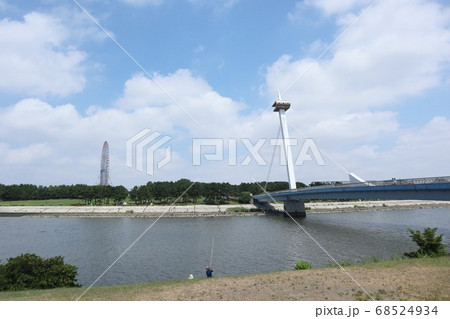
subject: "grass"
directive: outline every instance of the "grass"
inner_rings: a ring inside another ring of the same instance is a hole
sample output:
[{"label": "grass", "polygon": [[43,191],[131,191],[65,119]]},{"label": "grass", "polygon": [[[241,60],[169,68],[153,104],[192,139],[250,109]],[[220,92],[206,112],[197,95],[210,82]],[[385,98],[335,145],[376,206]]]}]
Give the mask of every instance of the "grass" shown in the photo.
[{"label": "grass", "polygon": [[261,210],[257,208],[247,208],[240,206],[238,207],[230,207],[225,210],[228,212],[242,213],[255,212],[261,212]]},{"label": "grass", "polygon": [[[117,300],[133,300],[135,296],[145,293],[157,293],[180,285],[185,286],[207,279],[197,279],[195,280],[178,280],[159,282],[144,283],[127,285],[92,287],[80,300],[104,300],[108,301]],[[87,287],[79,287],[75,288],[61,288],[42,290],[30,290],[22,291],[0,292],[0,300],[4,301],[13,300],[77,300],[86,291]]]},{"label": "grass", "polygon": [[[329,267],[328,268],[305,270],[300,272],[288,271],[208,279],[204,278],[191,280],[184,279],[180,280],[102,287],[92,287],[81,300],[138,300],[156,298],[167,298],[168,294],[183,299],[189,298],[191,292],[211,288],[215,285],[225,299],[239,291],[239,282],[247,282],[247,287],[258,285],[257,289],[261,289],[265,286],[272,285],[279,286],[280,280],[284,277],[290,277],[295,273],[304,273],[307,278],[316,275],[322,277],[328,275],[334,278],[335,270]],[[415,269],[426,276],[421,268],[429,270],[432,266],[432,273],[436,274],[450,268],[450,256],[435,258],[424,258],[414,259],[392,258],[388,260],[381,260],[377,258],[346,267],[351,273],[362,268],[374,274],[385,273],[385,268],[394,268],[388,272],[396,271],[400,274],[409,269]],[[62,288],[46,290],[19,291],[9,292],[0,292],[0,300],[75,300],[84,293],[87,287],[78,288]],[[401,291],[408,294],[409,284],[397,287],[378,287],[371,292],[376,300],[386,300],[395,299],[395,295],[392,289],[403,290]],[[448,292],[442,292],[438,287],[435,293],[428,296],[416,296],[413,291],[410,298],[421,298],[425,300],[443,300],[448,297]],[[358,300],[367,300],[367,296],[356,288],[351,291],[341,291],[338,296],[345,296],[350,292],[352,298]],[[261,295],[262,300],[267,300],[268,295]],[[288,285],[279,289],[289,289]],[[294,283],[290,279],[285,283]],[[181,291],[188,292],[185,296]],[[217,300],[222,299],[217,295]],[[328,288],[330,282],[326,282]],[[409,282],[410,278],[405,278]]]},{"label": "grass", "polygon": [[[410,266],[419,264],[423,266],[433,266],[442,267],[446,266],[450,267],[450,258],[447,256],[438,258],[434,258],[426,256],[419,258],[408,258],[402,255],[395,255],[385,259],[378,256],[372,256],[359,262],[351,262],[344,260],[338,263],[343,267],[359,266],[367,268],[382,267],[387,268],[399,266]],[[325,267],[330,268],[335,268],[340,267],[334,263],[332,263]]]},{"label": "grass", "polygon": [[[0,201],[0,206],[80,206],[78,205],[85,206],[85,201],[78,199],[50,199],[46,200],[30,200],[8,201]],[[227,209],[228,212],[259,212],[260,210],[253,208],[250,209],[242,207],[232,207]],[[177,203],[177,206],[194,205],[198,205],[198,203]],[[157,203],[154,205],[159,205],[168,206],[170,203]],[[110,205],[102,204],[102,206],[115,206],[112,200]],[[239,205],[241,204],[235,203],[226,203],[229,205]],[[128,199],[124,202],[131,203],[133,202],[129,199]],[[139,206],[145,206],[144,204]]]},{"label": "grass", "polygon": [[228,212],[237,212],[235,213],[242,212],[250,212],[250,209],[242,207],[230,207],[225,210]]},{"label": "grass", "polygon": [[0,201],[0,206],[67,206],[80,205],[84,205],[84,202],[78,199],[51,199],[47,200],[32,200],[10,201]]}]

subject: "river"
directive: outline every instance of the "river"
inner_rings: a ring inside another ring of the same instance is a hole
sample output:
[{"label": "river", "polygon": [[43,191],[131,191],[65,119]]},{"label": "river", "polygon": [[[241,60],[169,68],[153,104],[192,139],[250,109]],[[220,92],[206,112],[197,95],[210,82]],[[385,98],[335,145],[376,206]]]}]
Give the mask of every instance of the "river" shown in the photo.
[{"label": "river", "polygon": [[[163,218],[158,220],[110,269],[95,285],[102,286],[188,278],[190,273],[197,277],[205,277],[205,268],[210,262],[212,250],[212,265],[215,276],[225,276],[293,269],[296,261],[308,261],[316,268],[334,263],[324,250],[336,260],[354,262],[373,257],[387,257],[418,249],[409,237],[408,227],[421,230],[425,227],[438,227],[438,234],[445,233],[444,240],[447,250],[450,246],[450,209],[424,209],[402,211],[313,214],[297,221],[301,227],[288,218],[269,216],[197,218]],[[93,283],[156,219],[150,218],[14,218],[0,218],[0,259],[4,264],[7,258],[30,252],[46,257],[62,255],[65,261],[78,267],[78,282],[85,286]]]}]

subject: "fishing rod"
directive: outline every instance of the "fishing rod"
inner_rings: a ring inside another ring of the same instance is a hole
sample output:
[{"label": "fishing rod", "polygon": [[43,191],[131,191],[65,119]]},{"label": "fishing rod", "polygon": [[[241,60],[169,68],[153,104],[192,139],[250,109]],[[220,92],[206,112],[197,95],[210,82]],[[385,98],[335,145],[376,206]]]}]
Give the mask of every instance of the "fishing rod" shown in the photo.
[{"label": "fishing rod", "polygon": [[214,248],[214,237],[213,235],[212,242],[211,253],[209,267],[212,267],[213,254]]}]

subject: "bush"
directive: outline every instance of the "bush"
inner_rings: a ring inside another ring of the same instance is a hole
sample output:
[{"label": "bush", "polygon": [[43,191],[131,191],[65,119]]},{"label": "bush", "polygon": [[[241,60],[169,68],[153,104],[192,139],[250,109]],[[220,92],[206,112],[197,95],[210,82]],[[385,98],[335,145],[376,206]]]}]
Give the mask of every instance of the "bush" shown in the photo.
[{"label": "bush", "polygon": [[62,287],[77,287],[81,286],[76,283],[77,267],[69,264],[65,264],[62,256],[58,256],[46,259],[36,255],[27,253],[13,258],[9,258],[7,264],[0,264],[0,291],[17,290],[42,289],[48,289]]},{"label": "bush", "polygon": [[416,258],[428,256],[431,257],[436,257],[446,255],[447,253],[443,244],[442,245],[442,240],[443,234],[436,236],[435,234],[438,228],[432,228],[426,227],[422,234],[419,229],[415,231],[409,228],[408,227],[408,231],[412,234],[410,236],[414,242],[418,244],[419,248],[416,252],[405,253],[404,255],[410,258]]},{"label": "bush", "polygon": [[299,261],[295,262],[296,266],[295,265],[295,270],[300,270],[311,269],[311,264],[305,261]]},{"label": "bush", "polygon": [[250,212],[250,209],[242,207],[230,207],[226,209],[227,212],[236,213],[246,213]]},{"label": "bush", "polygon": [[251,200],[252,196],[250,192],[241,192],[238,198],[238,203],[245,204],[249,204]]}]

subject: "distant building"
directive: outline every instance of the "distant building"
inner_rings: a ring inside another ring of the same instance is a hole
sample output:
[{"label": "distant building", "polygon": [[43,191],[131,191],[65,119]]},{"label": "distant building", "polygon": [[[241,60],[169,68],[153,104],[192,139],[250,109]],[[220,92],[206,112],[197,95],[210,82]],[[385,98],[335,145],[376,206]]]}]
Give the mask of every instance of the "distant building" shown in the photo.
[{"label": "distant building", "polygon": [[109,148],[108,143],[106,140],[103,145],[102,153],[101,157],[100,178],[100,185],[101,185],[105,186],[110,185],[109,166]]}]

